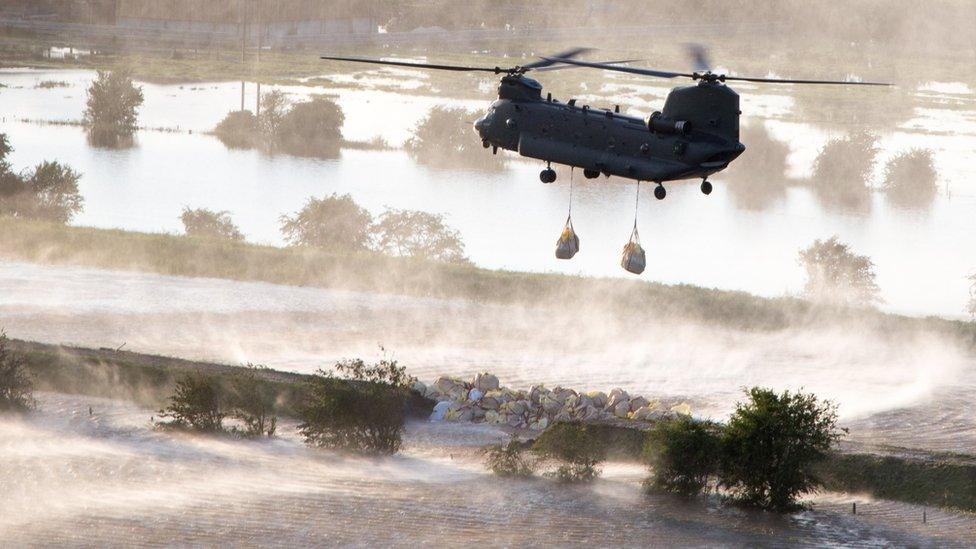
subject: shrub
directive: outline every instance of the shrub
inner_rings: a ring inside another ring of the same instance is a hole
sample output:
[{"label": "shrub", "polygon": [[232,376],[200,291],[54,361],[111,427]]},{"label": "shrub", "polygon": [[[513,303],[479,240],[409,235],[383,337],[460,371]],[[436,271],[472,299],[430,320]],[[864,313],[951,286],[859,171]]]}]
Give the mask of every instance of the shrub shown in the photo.
[{"label": "shrub", "polygon": [[605,452],[597,436],[590,432],[590,427],[580,423],[556,423],[543,432],[533,446],[533,450],[545,459],[555,462],[555,469],[546,472],[546,476],[566,483],[590,482],[600,475],[599,465],[605,458]]},{"label": "shrub", "polygon": [[748,146],[747,150],[733,165],[727,174],[730,180],[729,191],[736,203],[741,207],[749,209],[762,209],[785,196],[787,160],[790,150],[787,144],[772,137],[763,123],[754,123],[742,128],[740,140]]},{"label": "shrub", "polygon": [[680,416],[674,419],[659,422],[649,434],[644,450],[644,458],[652,470],[652,475],[646,484],[653,488],[685,495],[697,495],[708,485],[710,479],[717,473],[721,454],[721,427],[713,423],[696,419],[686,416]]},{"label": "shrub", "polygon": [[15,174],[5,169],[0,173],[0,215],[45,220],[66,224],[83,209],[83,201],[78,188],[79,174],[70,168],[56,162],[44,161],[27,173]]},{"label": "shrub", "polygon": [[746,391],[750,401],[744,404],[739,403],[724,431],[722,442],[721,485],[730,490],[736,500],[744,504],[777,511],[785,511],[797,508],[797,496],[820,487],[821,482],[815,471],[815,466],[826,457],[828,450],[844,433],[836,427],[836,408],[831,403],[819,401],[814,395],[786,392],[777,394],[771,390],[756,387]]},{"label": "shrub", "polygon": [[534,463],[524,455],[524,446],[513,433],[507,443],[501,443],[489,446],[485,451],[485,467],[497,476],[512,478],[530,478],[534,473]]},{"label": "shrub", "polygon": [[812,300],[861,306],[869,306],[880,301],[879,289],[875,282],[874,265],[868,257],[856,254],[834,236],[826,241],[817,240],[807,249],[800,251],[799,260],[806,271],[807,279],[803,293]]},{"label": "shrub", "polygon": [[910,206],[916,206],[928,204],[932,201],[937,193],[937,175],[931,151],[920,149],[914,149],[901,153],[892,158],[885,166],[883,187],[889,199],[901,205]]},{"label": "shrub", "polygon": [[341,378],[331,373],[320,371],[307,382],[307,398],[299,413],[302,421],[298,428],[307,445],[368,454],[392,454],[398,451],[401,445],[409,391],[406,387],[409,381],[404,369],[394,361],[385,360],[369,367],[361,359],[337,363],[335,372],[349,377]]},{"label": "shrub", "polygon": [[115,146],[120,145],[130,138],[137,126],[137,110],[144,101],[142,90],[134,85],[129,72],[124,69],[114,71],[99,71],[96,79],[87,90],[87,99],[83,122],[87,126],[90,140],[95,146]]},{"label": "shrub", "polygon": [[340,196],[335,194],[321,199],[310,198],[304,208],[291,217],[281,216],[281,231],[291,245],[315,247],[331,251],[352,251],[368,249],[371,239],[372,216],[368,211],[356,204],[348,194]]},{"label": "shrub", "polygon": [[460,263],[468,261],[464,255],[464,245],[458,232],[444,224],[442,215],[418,211],[390,209],[381,215],[375,228],[378,250],[390,255],[401,256],[448,262]]},{"label": "shrub", "polygon": [[29,411],[36,405],[33,396],[33,384],[26,366],[26,362],[22,356],[9,349],[9,341],[5,333],[0,330],[0,413]]},{"label": "shrub", "polygon": [[247,370],[235,375],[231,384],[231,393],[229,399],[229,408],[231,417],[239,420],[245,425],[242,430],[235,430],[245,437],[252,438],[264,436],[273,437],[276,431],[277,417],[274,412],[278,395],[267,385],[261,383],[256,373],[259,368],[248,363]]},{"label": "shrub", "polygon": [[261,135],[264,143],[270,147],[275,143],[278,137],[280,124],[287,110],[288,104],[288,100],[285,94],[279,90],[272,90],[262,96],[260,105],[261,107],[260,114],[256,120]]},{"label": "shrub", "polygon": [[224,119],[216,126],[213,133],[225,146],[235,149],[245,149],[254,147],[261,142],[257,119],[251,111],[247,110],[229,112]]},{"label": "shrub", "polygon": [[870,190],[867,183],[878,151],[876,136],[866,132],[856,132],[846,137],[829,141],[820,152],[815,162],[813,172],[813,184],[823,202],[848,208],[861,209],[870,205]]},{"label": "shrub", "polygon": [[171,396],[169,406],[159,412],[162,418],[172,418],[171,422],[159,424],[164,427],[177,428],[206,433],[222,432],[224,415],[221,406],[218,388],[212,379],[201,374],[187,375],[177,381],[175,394]]},{"label": "shrub", "polygon": [[416,161],[436,167],[451,168],[471,168],[487,170],[498,170],[502,165],[498,158],[485,151],[480,141],[472,130],[473,121],[480,117],[479,113],[461,108],[454,108],[439,106],[431,109],[426,117],[415,127],[413,137],[406,142],[404,147]]},{"label": "shrub", "polygon": [[295,104],[280,120],[277,126],[276,143],[285,152],[295,155],[329,158],[337,156],[342,137],[341,129],[344,119],[343,111],[335,102],[321,97],[316,97],[309,101]]},{"label": "shrub", "polygon": [[226,211],[217,212],[206,209],[191,209],[187,207],[182,211],[181,218],[187,236],[192,237],[215,239],[224,239],[238,241],[244,241],[244,236],[232,221]]}]

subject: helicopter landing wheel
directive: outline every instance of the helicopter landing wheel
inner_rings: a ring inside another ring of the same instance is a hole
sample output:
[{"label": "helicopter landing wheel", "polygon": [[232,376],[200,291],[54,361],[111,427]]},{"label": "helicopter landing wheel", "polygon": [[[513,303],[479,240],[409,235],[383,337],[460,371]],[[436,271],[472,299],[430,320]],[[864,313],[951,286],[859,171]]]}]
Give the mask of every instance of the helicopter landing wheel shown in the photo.
[{"label": "helicopter landing wheel", "polygon": [[583,172],[585,178],[588,179],[595,179],[599,177],[600,175],[600,171],[598,170],[584,169]]},{"label": "helicopter landing wheel", "polygon": [[541,171],[539,177],[542,182],[547,184],[555,182],[557,178],[556,172],[550,167]]},{"label": "helicopter landing wheel", "polygon": [[712,194],[711,193],[713,189],[713,185],[706,179],[702,181],[701,186],[701,192],[706,195]]},{"label": "helicopter landing wheel", "polygon": [[654,196],[659,200],[663,200],[667,194],[666,190],[662,184],[658,184],[654,191]]}]

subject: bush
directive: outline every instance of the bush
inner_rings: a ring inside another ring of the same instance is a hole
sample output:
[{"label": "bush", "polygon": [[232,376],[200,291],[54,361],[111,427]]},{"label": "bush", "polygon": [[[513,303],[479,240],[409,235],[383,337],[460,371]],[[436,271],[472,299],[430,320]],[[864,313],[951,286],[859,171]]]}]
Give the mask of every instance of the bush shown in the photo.
[{"label": "bush", "polygon": [[304,208],[291,217],[281,216],[281,231],[291,245],[315,247],[331,251],[355,251],[368,249],[371,242],[371,230],[373,219],[369,212],[355,203],[349,194],[340,196],[335,194],[321,199],[310,198]]},{"label": "bush", "polygon": [[524,454],[524,446],[513,433],[507,443],[501,443],[489,446],[485,451],[485,462],[486,468],[496,475],[509,478],[529,478],[534,474],[535,466]]},{"label": "bush", "polygon": [[184,208],[181,218],[187,236],[191,237],[240,241],[244,241],[244,236],[232,221],[227,211],[216,212],[206,209],[196,209]]},{"label": "bush", "polygon": [[44,161],[27,173],[15,174],[9,171],[8,166],[1,166],[0,177],[0,215],[44,220],[67,224],[83,209],[83,201],[78,188],[79,174],[70,168],[56,162]]},{"label": "bush", "polygon": [[337,363],[336,372],[349,377],[340,378],[331,373],[320,371],[307,382],[307,398],[299,413],[302,421],[298,428],[307,445],[368,454],[394,454],[400,449],[409,393],[407,387],[409,380],[404,369],[394,361],[385,360],[368,367],[361,359]]},{"label": "bush", "polygon": [[829,141],[821,151],[815,162],[813,172],[813,184],[823,202],[853,209],[864,209],[870,205],[870,192],[868,182],[878,149],[876,136],[866,132],[856,132],[846,137]]},{"label": "bush", "polygon": [[311,101],[295,104],[281,119],[277,126],[276,143],[283,151],[293,155],[329,158],[337,156],[342,137],[341,128],[345,118],[340,107],[334,102],[321,97],[315,97]]},{"label": "bush", "polygon": [[240,420],[244,425],[243,429],[235,431],[245,437],[252,438],[264,436],[273,437],[276,431],[277,417],[274,412],[278,395],[270,386],[261,382],[256,374],[259,367],[248,364],[246,371],[236,374],[232,380],[229,407],[231,417]]},{"label": "bush", "polygon": [[730,180],[729,191],[738,206],[748,209],[762,209],[785,197],[787,160],[790,150],[787,144],[772,137],[764,124],[756,122],[742,128],[740,139],[748,147],[746,151],[733,165],[727,174]]},{"label": "bush", "polygon": [[467,262],[464,253],[464,245],[458,232],[444,224],[442,215],[416,211],[391,209],[381,215],[375,228],[378,251],[391,255],[457,263]]},{"label": "bush", "polygon": [[134,85],[129,72],[124,69],[114,71],[99,71],[96,79],[87,90],[87,99],[83,122],[88,129],[90,142],[97,146],[116,146],[124,144],[130,139],[137,126],[137,110],[144,100],[142,90]]},{"label": "bush", "polygon": [[170,422],[159,424],[163,427],[184,429],[198,432],[209,433],[222,432],[224,415],[222,411],[218,388],[212,379],[201,374],[194,374],[185,376],[177,381],[175,394],[170,397],[170,405],[159,412],[162,418],[173,418]]},{"label": "bush", "polygon": [[817,301],[862,306],[870,306],[880,301],[879,289],[875,282],[874,265],[868,257],[853,253],[846,244],[841,243],[835,236],[826,241],[817,240],[807,249],[800,251],[800,263],[805,268],[807,276],[804,293],[808,298]]},{"label": "bush", "polygon": [[34,408],[35,404],[33,396],[33,383],[26,367],[26,362],[22,356],[9,349],[9,341],[5,333],[0,330],[0,413],[17,412],[25,412]]},{"label": "bush", "polygon": [[597,478],[600,473],[599,464],[606,459],[605,451],[595,433],[591,433],[589,426],[579,423],[556,423],[541,434],[533,446],[533,450],[545,459],[555,462],[556,468],[546,472],[546,476],[567,483],[589,482]]},{"label": "bush", "polygon": [[224,145],[233,149],[248,149],[256,146],[262,141],[258,128],[258,120],[251,111],[247,110],[229,112],[224,119],[216,126],[213,132]]},{"label": "bush", "polygon": [[678,418],[659,422],[650,433],[644,449],[644,458],[652,470],[652,475],[646,484],[653,488],[685,495],[697,495],[708,485],[709,481],[717,472],[721,457],[721,426],[686,416],[679,416]]},{"label": "bush", "polygon": [[825,458],[829,449],[845,433],[837,428],[836,408],[828,402],[821,402],[814,395],[785,392],[781,394],[757,387],[746,391],[750,401],[738,404],[724,431],[722,442],[721,485],[730,490],[736,500],[744,504],[777,511],[785,511],[797,508],[797,497],[821,486],[821,482],[815,471],[815,466]]},{"label": "bush", "polygon": [[264,143],[270,147],[276,142],[278,137],[280,124],[287,110],[288,104],[288,100],[285,94],[279,90],[273,90],[262,95],[260,106],[260,114],[257,118],[257,124]]},{"label": "bush", "polygon": [[436,167],[449,168],[470,168],[486,170],[498,170],[504,165],[494,156],[485,150],[473,130],[473,123],[481,114],[464,109],[438,106],[432,109],[414,130],[414,136],[405,143],[404,147],[416,161]]},{"label": "bush", "polygon": [[908,206],[919,206],[931,203],[937,193],[937,175],[931,151],[920,149],[913,149],[901,153],[892,158],[885,166],[883,187],[889,199],[901,205]]}]

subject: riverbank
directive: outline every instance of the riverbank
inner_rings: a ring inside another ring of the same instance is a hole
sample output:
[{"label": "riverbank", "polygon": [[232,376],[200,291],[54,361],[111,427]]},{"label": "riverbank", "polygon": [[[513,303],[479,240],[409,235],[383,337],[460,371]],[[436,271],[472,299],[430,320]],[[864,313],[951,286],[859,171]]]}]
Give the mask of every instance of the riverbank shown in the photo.
[{"label": "riverbank", "polygon": [[[742,292],[611,278],[594,278],[553,274],[492,270],[471,266],[389,257],[373,253],[334,254],[307,248],[285,248],[228,241],[193,239],[178,235],[68,226],[13,218],[0,218],[0,258],[37,263],[135,271],[167,275],[203,277],[447,299],[463,299],[478,303],[520,304],[524,306],[551,307],[582,313],[608,312],[633,318],[633,322],[685,320],[737,329],[766,331],[800,327],[848,325],[892,337],[924,330],[956,338],[967,347],[976,344],[976,324],[936,317],[910,317],[871,310],[817,305],[794,297],[765,298]],[[586,299],[566,299],[580,295]]]},{"label": "riverbank", "polygon": [[[178,378],[186,373],[201,372],[213,378],[219,387],[226,387],[242,367],[143,354],[108,348],[91,349],[12,340],[10,347],[25,356],[37,390],[131,401],[146,407],[158,409],[165,404]],[[976,512],[976,456],[957,454],[927,453],[889,448],[881,455],[854,448],[846,448],[832,455],[821,467],[826,489],[922,505],[946,507]],[[638,463],[646,430],[654,421],[620,421],[602,423],[594,432],[613,461]],[[264,389],[277,395],[277,413],[287,418],[293,418],[302,395],[302,383],[307,379],[307,375],[262,368],[253,371]],[[414,418],[425,418],[433,407],[433,400],[417,399],[412,409]]]}]

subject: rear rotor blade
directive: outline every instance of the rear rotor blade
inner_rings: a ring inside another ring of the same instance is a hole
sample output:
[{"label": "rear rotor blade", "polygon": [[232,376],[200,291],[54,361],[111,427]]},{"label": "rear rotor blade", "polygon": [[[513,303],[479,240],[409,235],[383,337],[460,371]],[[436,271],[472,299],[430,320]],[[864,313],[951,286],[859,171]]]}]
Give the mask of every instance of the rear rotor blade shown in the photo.
[{"label": "rear rotor blade", "polygon": [[826,80],[781,79],[775,78],[761,78],[730,76],[723,76],[719,79],[727,81],[743,81],[750,82],[773,83],[804,84],[839,85],[883,86],[893,86],[889,83],[875,82],[842,81]]},{"label": "rear rotor blade", "polygon": [[[554,64],[553,65],[532,69],[537,72],[544,72],[568,69],[573,69],[584,68],[578,65]],[[600,62],[600,64],[613,65],[617,65],[639,61],[636,59],[629,59],[627,60],[621,60]]]},{"label": "rear rotor blade", "polygon": [[588,52],[592,51],[592,48],[578,47],[549,56],[549,58],[543,57],[539,60],[522,66],[523,69],[530,70],[535,70],[543,67],[547,67],[555,64],[556,62],[548,60],[552,58],[571,59]]},{"label": "rear rotor blade", "polygon": [[555,63],[562,63],[584,67],[595,68],[626,73],[633,74],[664,78],[671,78],[682,77],[693,78],[696,76],[691,73],[683,73],[640,68],[619,66],[605,63],[585,62],[566,58],[548,57],[542,58]]},{"label": "rear rotor blade", "polygon": [[322,56],[321,59],[348,62],[353,62],[382,65],[441,70],[460,72],[488,72],[498,74],[512,72],[516,69],[510,69],[495,67],[490,68],[486,67],[477,67],[420,63],[393,61],[366,58]]}]

